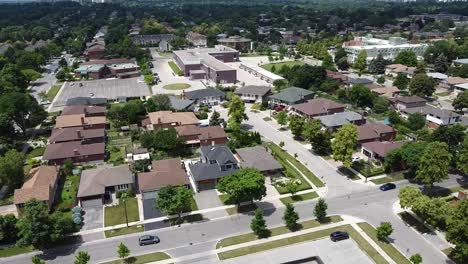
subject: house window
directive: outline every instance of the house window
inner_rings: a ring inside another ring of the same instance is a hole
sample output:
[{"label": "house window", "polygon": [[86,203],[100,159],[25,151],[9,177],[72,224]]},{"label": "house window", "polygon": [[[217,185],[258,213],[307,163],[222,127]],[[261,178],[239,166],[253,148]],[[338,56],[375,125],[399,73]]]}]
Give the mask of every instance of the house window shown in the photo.
[{"label": "house window", "polygon": [[120,184],[122,185],[117,185],[117,190],[120,190],[118,191],[123,190],[124,190],[128,189],[128,184]]}]

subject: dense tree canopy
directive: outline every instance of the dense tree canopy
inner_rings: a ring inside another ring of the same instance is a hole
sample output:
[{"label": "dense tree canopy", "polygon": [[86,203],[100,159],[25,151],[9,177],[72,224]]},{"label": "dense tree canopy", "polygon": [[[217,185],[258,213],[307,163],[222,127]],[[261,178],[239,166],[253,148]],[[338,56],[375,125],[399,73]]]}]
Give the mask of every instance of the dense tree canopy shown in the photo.
[{"label": "dense tree canopy", "polygon": [[217,185],[218,192],[219,191],[227,194],[229,200],[238,205],[242,202],[246,201],[261,200],[266,194],[265,179],[263,175],[257,170],[252,168],[244,168],[230,175],[224,177],[220,179]]}]

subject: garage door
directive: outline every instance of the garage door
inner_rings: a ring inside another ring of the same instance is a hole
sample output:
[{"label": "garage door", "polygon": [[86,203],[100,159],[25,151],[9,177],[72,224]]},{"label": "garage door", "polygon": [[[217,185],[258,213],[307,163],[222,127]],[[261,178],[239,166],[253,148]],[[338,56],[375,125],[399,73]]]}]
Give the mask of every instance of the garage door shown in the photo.
[{"label": "garage door", "polygon": [[83,200],[81,201],[81,205],[84,209],[89,208],[101,207],[103,206],[101,198],[97,199],[95,199]]},{"label": "garage door", "polygon": [[198,191],[208,190],[215,189],[215,185],[216,185],[214,180],[210,180],[208,181],[202,181],[198,182]]},{"label": "garage door", "polygon": [[150,191],[148,192],[143,192],[142,197],[142,198],[146,200],[149,199],[155,199],[157,195],[157,191]]}]

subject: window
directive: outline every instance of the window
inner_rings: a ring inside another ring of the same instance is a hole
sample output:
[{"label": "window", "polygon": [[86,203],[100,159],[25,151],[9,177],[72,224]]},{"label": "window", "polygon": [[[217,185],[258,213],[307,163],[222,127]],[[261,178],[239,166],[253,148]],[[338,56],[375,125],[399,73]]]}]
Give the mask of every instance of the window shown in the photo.
[{"label": "window", "polygon": [[128,184],[123,184],[115,186],[117,187],[117,191],[118,190],[121,191],[119,190],[124,190],[128,189]]}]

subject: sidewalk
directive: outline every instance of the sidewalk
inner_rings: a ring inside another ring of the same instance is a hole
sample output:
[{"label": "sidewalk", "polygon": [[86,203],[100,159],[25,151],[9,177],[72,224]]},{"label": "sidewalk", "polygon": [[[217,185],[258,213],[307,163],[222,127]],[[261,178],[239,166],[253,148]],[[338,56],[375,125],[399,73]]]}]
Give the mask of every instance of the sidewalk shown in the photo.
[{"label": "sidewalk", "polygon": [[386,252],[381,249],[363,230],[355,223],[352,223],[351,225],[367,242],[384,258],[388,263],[392,264],[396,264],[396,262],[388,256]]}]

